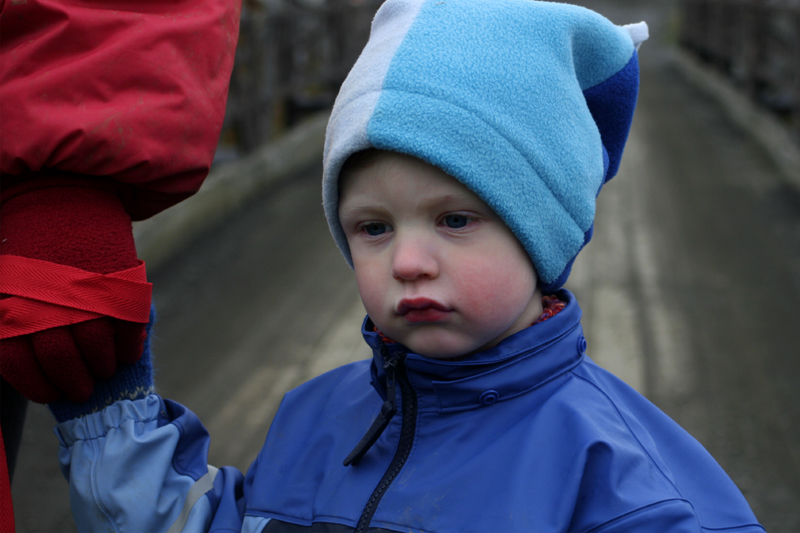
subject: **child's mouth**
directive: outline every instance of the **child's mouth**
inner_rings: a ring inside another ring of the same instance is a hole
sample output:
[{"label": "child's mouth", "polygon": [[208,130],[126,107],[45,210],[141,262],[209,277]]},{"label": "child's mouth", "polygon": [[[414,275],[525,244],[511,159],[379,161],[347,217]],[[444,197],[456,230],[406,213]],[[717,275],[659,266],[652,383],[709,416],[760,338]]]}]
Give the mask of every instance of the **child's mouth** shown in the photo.
[{"label": "child's mouth", "polygon": [[414,298],[412,299],[404,299],[400,301],[396,310],[397,314],[404,317],[406,321],[411,323],[430,322],[437,322],[445,319],[451,310],[442,304],[433,300],[426,298]]}]

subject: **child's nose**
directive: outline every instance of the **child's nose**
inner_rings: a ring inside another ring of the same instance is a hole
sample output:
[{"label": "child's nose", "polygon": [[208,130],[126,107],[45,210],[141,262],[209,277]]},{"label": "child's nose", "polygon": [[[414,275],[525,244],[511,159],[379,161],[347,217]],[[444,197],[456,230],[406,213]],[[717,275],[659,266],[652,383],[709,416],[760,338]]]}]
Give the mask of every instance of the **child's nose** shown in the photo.
[{"label": "child's nose", "polygon": [[398,280],[411,281],[421,278],[435,278],[439,272],[439,265],[433,248],[433,244],[420,237],[398,236],[395,240],[395,248],[393,256],[392,273],[393,277]]}]

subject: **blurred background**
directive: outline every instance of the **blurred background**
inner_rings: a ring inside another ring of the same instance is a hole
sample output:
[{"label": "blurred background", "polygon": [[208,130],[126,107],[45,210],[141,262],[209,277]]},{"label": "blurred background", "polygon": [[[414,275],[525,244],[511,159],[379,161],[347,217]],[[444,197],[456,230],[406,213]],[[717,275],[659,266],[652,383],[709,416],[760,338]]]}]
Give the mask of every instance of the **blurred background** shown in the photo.
[{"label": "blurred background", "polygon": [[[587,0],[580,3],[621,24],[648,21],[652,37],[639,50],[642,74],[639,104],[621,170],[600,194],[594,239],[579,257],[568,285],[583,309],[590,356],[651,399],[699,440],[734,479],[769,532],[800,532],[800,149],[800,0]],[[243,8],[240,37],[224,126],[211,175],[197,196],[135,227],[138,248],[148,267],[159,317],[153,337],[158,392],[186,405],[200,416],[212,434],[211,464],[246,469],[258,452],[283,392],[326,370],[370,355],[358,332],[364,314],[352,274],[332,242],[321,210],[320,175],[325,122],[336,92],[367,39],[370,21],[380,2],[372,0],[247,0]],[[30,405],[13,486],[18,532],[75,532],[70,515],[68,487],[58,469],[54,420],[44,406]]]}]

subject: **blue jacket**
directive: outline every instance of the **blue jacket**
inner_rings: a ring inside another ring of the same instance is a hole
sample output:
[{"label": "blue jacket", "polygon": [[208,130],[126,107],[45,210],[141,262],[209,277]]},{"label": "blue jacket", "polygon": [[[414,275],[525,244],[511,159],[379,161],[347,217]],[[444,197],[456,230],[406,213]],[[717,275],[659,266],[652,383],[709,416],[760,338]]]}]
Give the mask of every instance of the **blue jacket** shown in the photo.
[{"label": "blue jacket", "polygon": [[183,407],[153,395],[141,400],[118,402],[105,410],[58,426],[61,463],[72,484],[73,510],[80,529],[127,531],[225,531],[351,531],[360,524],[392,531],[458,532],[549,531],[553,532],[668,531],[762,531],[739,490],[702,446],[650,402],[588,359],[580,321],[581,311],[570,292],[561,291],[567,307],[556,316],[505,339],[500,345],[458,361],[438,361],[407,352],[400,344],[384,344],[366,319],[363,336],[374,350],[374,359],[345,366],[305,383],[285,396],[261,452],[245,477],[233,469],[206,467],[208,436],[198,419]]}]

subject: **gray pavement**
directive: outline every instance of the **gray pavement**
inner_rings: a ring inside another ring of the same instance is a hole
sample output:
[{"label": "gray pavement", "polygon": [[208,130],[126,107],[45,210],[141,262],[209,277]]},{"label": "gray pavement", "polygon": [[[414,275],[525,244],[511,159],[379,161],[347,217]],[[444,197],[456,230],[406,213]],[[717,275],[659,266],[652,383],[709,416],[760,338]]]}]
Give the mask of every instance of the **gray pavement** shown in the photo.
[{"label": "gray pavement", "polygon": [[[796,385],[800,362],[800,192],[789,186],[769,154],[729,120],[719,105],[683,78],[664,42],[672,26],[664,3],[586,2],[619,23],[648,20],[654,36],[642,49],[642,86],[640,102],[622,168],[600,195],[595,237],[578,261],[568,285],[582,305],[590,355],[650,398],[704,444],[744,492],[762,523],[773,533],[800,532],[800,391]],[[326,369],[369,355],[357,332],[363,314],[352,275],[332,243],[320,208],[319,162],[313,162],[282,180],[268,185],[223,222],[151,273],[159,315],[154,344],[159,392],[186,404],[205,421],[212,436],[211,464],[246,467],[258,451],[283,392]],[[69,517],[67,486],[58,473],[51,417],[42,406],[31,406],[13,490],[19,531],[75,531]]]}]

